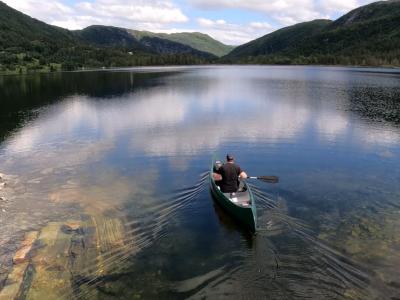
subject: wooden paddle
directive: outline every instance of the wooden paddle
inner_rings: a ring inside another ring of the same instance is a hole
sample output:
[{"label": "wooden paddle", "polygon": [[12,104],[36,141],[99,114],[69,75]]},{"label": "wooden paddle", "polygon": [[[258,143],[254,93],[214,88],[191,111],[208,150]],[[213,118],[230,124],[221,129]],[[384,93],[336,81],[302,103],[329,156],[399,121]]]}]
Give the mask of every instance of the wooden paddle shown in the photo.
[{"label": "wooden paddle", "polygon": [[250,177],[248,175],[247,179],[256,179],[269,183],[278,183],[279,181],[279,177],[277,176],[266,176]]}]

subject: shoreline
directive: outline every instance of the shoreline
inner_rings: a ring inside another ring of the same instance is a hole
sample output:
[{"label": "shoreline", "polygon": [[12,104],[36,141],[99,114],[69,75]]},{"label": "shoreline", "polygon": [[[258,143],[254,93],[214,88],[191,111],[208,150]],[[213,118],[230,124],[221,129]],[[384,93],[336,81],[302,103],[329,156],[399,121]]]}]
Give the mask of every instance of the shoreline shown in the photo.
[{"label": "shoreline", "polygon": [[343,68],[371,69],[381,69],[396,70],[395,74],[400,73],[400,66],[393,66],[383,65],[379,66],[365,65],[334,65],[312,64],[250,64],[246,63],[228,64],[220,64],[222,63],[215,64],[209,63],[211,64],[185,65],[154,65],[132,66],[111,67],[95,68],[83,68],[75,70],[68,70],[49,71],[41,70],[37,71],[20,73],[18,72],[0,72],[0,76],[21,76],[43,74],[75,73],[82,72],[96,72],[101,71],[124,70],[144,70],[159,69],[176,68],[180,68],[184,69],[187,68],[210,67],[229,67],[236,66],[273,67],[321,67],[332,68],[336,67]]}]

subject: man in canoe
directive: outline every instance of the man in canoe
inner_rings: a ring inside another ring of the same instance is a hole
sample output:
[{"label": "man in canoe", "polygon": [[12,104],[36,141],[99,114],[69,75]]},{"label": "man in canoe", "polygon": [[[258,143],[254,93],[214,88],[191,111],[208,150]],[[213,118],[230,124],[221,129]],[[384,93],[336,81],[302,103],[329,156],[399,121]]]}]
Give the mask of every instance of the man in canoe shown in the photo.
[{"label": "man in canoe", "polygon": [[217,182],[217,185],[220,186],[222,193],[236,193],[239,188],[239,178],[243,179],[247,178],[247,174],[241,170],[240,166],[236,164],[234,160],[234,156],[228,153],[226,157],[227,162],[221,166],[215,171],[214,178]]}]

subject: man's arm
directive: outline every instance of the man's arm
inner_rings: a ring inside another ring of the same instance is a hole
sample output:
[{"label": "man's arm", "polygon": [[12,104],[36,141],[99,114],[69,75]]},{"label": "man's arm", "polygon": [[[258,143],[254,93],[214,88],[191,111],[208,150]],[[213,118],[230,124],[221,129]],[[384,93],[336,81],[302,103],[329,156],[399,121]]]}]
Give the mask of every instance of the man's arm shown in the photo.
[{"label": "man's arm", "polygon": [[213,179],[216,181],[221,181],[222,180],[222,176],[219,174],[214,172],[213,175]]},{"label": "man's arm", "polygon": [[237,171],[239,175],[239,178],[244,179],[246,179],[248,177],[246,173],[239,167],[241,166],[237,166]]}]

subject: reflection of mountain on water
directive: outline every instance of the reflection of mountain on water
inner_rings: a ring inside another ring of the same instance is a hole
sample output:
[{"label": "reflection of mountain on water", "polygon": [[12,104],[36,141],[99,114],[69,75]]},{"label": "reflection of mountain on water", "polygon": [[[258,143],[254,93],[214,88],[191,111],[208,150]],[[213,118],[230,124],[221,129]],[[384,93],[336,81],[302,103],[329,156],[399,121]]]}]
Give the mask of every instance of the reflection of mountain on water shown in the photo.
[{"label": "reflection of mountain on water", "polygon": [[162,78],[173,74],[181,69],[175,70],[173,68],[164,70],[153,70],[145,73],[145,72],[138,70],[122,72],[80,72],[45,74],[37,74],[18,76],[0,76],[0,97],[1,101],[0,120],[0,142],[6,134],[22,124],[26,121],[37,115],[33,110],[51,104],[59,102],[72,95],[84,95],[92,98],[101,98],[118,97],[135,90],[149,87],[162,85]]}]

